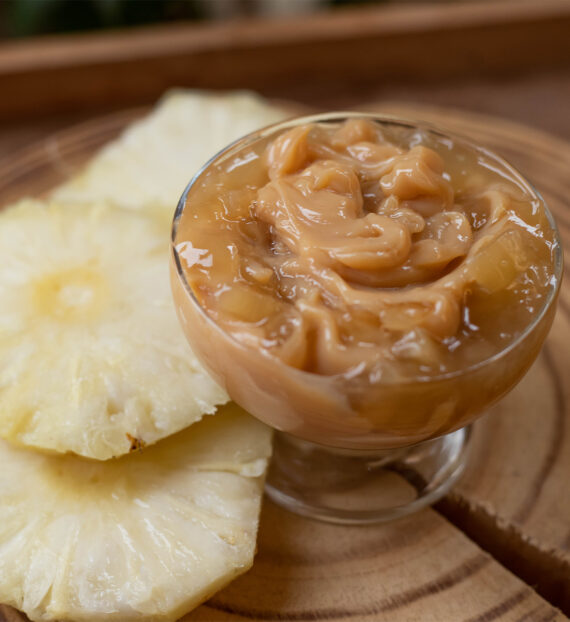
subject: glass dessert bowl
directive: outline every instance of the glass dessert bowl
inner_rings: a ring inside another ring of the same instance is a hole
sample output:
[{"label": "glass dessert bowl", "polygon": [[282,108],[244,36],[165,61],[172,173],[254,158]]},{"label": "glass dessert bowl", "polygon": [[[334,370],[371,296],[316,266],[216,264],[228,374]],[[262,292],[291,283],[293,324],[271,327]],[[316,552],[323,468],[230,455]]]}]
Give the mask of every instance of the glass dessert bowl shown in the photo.
[{"label": "glass dessert bowl", "polygon": [[192,179],[180,200],[173,223],[171,277],[176,309],[193,351],[238,404],[277,430],[273,460],[266,487],[269,497],[290,510],[327,521],[354,524],[378,522],[407,514],[435,501],[447,492],[462,472],[468,454],[469,425],[518,383],[538,354],[551,325],[562,272],[562,252],[554,220],[539,194],[514,168],[493,153],[430,126],[389,117],[351,113],[333,113],[291,120],[250,134],[217,154]]}]

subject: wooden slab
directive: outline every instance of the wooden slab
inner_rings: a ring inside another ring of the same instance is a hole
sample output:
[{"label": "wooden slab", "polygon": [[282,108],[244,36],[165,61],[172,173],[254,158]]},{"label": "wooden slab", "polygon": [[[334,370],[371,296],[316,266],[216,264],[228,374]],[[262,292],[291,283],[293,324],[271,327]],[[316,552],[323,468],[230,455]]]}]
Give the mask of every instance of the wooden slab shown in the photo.
[{"label": "wooden slab", "polygon": [[[570,287],[564,281],[559,313],[544,353],[520,386],[475,427],[473,458],[465,478],[438,508],[383,526],[360,528],[335,527],[293,516],[266,502],[262,517],[258,555],[253,569],[184,620],[318,620],[345,619],[393,622],[467,622],[496,620],[526,622],[566,619],[530,588],[536,586],[543,595],[569,613],[570,575],[569,557],[570,507],[568,477],[570,470],[569,384],[564,376],[569,363]],[[570,145],[546,134],[500,120],[446,110],[384,104],[381,109],[413,118],[422,118],[469,136],[505,155],[531,179],[545,196],[559,222],[565,245],[570,244],[570,212],[565,201],[570,194]],[[0,206],[24,195],[43,194],[72,174],[100,146],[118,134],[140,111],[127,112],[96,120],[57,135],[8,158],[0,160]],[[24,620],[18,612],[0,607],[0,620]],[[366,109],[379,109],[378,103]]]},{"label": "wooden slab", "polygon": [[253,569],[185,618],[184,622],[252,620],[373,620],[379,622],[457,622],[566,620],[564,616],[538,597],[534,591],[507,571],[433,510],[426,510],[414,516],[386,525],[360,528],[333,526],[294,516],[267,502],[263,510],[258,553]]}]

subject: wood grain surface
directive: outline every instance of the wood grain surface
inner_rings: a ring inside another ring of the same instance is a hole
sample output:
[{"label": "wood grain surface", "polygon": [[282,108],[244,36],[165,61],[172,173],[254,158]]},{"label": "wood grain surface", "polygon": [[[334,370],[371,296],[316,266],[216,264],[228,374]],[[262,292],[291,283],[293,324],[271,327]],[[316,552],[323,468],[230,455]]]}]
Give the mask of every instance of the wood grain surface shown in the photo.
[{"label": "wood grain surface", "polygon": [[[381,622],[536,622],[568,619],[554,607],[560,607],[570,615],[570,508],[569,487],[570,461],[569,350],[570,288],[564,280],[557,319],[542,355],[516,390],[475,425],[473,455],[466,474],[447,499],[435,508],[386,525],[361,528],[332,526],[296,517],[266,501],[262,515],[258,552],[253,569],[185,618],[185,621],[284,620],[377,620]],[[528,177],[544,195],[556,217],[566,249],[570,243],[570,175],[570,144],[544,133],[503,120],[449,110],[384,103],[367,105],[366,110],[394,112],[410,118],[422,118],[470,137],[504,155]],[[58,134],[0,161],[0,206],[24,195],[44,194],[73,173],[99,148],[142,112],[134,110],[93,121]],[[0,621],[20,621],[26,618],[8,608],[0,606]]]}]

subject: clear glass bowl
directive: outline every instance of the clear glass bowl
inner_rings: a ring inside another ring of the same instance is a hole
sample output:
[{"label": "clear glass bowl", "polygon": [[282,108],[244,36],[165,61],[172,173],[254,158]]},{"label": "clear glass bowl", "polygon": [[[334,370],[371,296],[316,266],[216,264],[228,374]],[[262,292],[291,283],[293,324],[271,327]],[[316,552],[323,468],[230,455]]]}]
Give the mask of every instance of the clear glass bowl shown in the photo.
[{"label": "clear glass bowl", "polygon": [[[195,354],[236,403],[278,431],[266,492],[277,502],[296,512],[329,521],[356,524],[383,521],[407,514],[439,499],[458,478],[466,462],[470,424],[518,383],[539,353],[553,320],[562,273],[562,251],[555,223],[538,192],[516,170],[496,154],[428,125],[389,117],[356,113],[333,113],[295,119],[254,132],[228,146],[208,162],[192,179],[180,199],[173,223],[171,277],[175,305],[183,328]],[[277,358],[242,344],[215,323],[200,304],[186,278],[176,246],[179,221],[186,210],[191,210],[194,184],[211,168],[234,158],[246,148],[304,123],[336,124],[348,118],[374,119],[385,131],[419,131],[437,141],[450,140],[483,156],[486,162],[509,175],[530,198],[542,202],[555,238],[552,286],[536,316],[515,340],[491,357],[460,371],[390,383],[337,376],[323,376],[289,367]]]}]

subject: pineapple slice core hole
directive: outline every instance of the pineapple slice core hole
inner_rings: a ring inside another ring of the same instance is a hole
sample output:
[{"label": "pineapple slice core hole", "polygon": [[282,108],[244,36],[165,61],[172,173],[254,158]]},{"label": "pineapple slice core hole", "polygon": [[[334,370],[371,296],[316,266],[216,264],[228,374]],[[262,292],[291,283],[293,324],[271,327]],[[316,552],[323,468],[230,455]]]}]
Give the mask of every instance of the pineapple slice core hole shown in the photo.
[{"label": "pineapple slice core hole", "polygon": [[33,284],[33,298],[36,308],[44,315],[59,319],[67,322],[71,321],[90,320],[100,314],[107,298],[107,284],[98,271],[86,266],[81,266],[48,274]]}]

